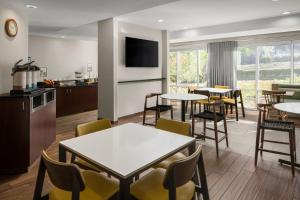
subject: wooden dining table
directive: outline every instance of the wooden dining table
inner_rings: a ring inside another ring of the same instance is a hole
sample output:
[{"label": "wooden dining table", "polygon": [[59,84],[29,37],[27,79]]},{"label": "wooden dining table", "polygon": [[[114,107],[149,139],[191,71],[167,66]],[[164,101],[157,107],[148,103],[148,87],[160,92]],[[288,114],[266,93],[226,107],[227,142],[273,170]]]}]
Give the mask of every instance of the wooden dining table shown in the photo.
[{"label": "wooden dining table", "polygon": [[[190,154],[194,152],[196,147],[196,142],[195,138],[182,135],[134,123],[130,123],[118,126],[86,135],[66,140],[59,142],[59,161],[66,162],[66,156],[67,152],[72,154],[101,169],[116,178],[120,180],[120,200],[126,200],[131,199],[130,192],[130,185],[133,181],[135,176],[141,173],[176,153],[184,149],[188,148]],[[202,154],[200,155],[201,162],[198,162],[198,169],[196,174],[196,185],[200,185],[200,181],[204,199],[209,199],[206,178],[206,176],[199,178],[199,174],[205,174],[204,164]]]}]

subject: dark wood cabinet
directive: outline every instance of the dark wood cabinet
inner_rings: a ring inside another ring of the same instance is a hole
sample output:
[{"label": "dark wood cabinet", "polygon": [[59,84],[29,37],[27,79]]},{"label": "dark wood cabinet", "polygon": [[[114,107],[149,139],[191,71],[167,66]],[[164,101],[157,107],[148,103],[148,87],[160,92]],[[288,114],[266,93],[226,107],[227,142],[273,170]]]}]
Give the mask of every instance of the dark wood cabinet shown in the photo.
[{"label": "dark wood cabinet", "polygon": [[47,93],[52,93],[55,98],[55,89],[46,89],[43,93],[39,94],[35,97],[30,95],[20,97],[6,96],[4,95],[0,96],[0,174],[10,174],[26,172],[28,167],[40,156],[40,152],[48,147],[52,143],[55,141],[56,129],[56,102],[54,97],[52,100],[47,101]]},{"label": "dark wood cabinet", "polygon": [[98,98],[97,85],[90,85],[86,86],[67,86],[55,88],[57,89],[57,117],[73,114],[89,111],[98,109],[97,108],[97,100]]}]

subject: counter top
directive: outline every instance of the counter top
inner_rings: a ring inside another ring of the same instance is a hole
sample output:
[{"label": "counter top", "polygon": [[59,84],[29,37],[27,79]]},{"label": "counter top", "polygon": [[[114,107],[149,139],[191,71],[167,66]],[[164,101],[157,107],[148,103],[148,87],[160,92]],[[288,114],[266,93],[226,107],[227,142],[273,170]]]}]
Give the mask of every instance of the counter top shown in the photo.
[{"label": "counter top", "polygon": [[40,90],[32,91],[32,93],[31,94],[27,93],[26,93],[23,95],[10,95],[10,93],[8,93],[0,94],[0,99],[3,98],[21,98],[35,96],[39,94],[48,92],[56,89],[54,88],[40,88]]}]

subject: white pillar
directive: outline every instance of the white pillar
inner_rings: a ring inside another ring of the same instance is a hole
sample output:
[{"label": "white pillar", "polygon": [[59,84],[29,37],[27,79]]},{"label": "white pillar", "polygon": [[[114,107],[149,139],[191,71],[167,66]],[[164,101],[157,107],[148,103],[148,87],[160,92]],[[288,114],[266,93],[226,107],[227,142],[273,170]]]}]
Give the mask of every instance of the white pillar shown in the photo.
[{"label": "white pillar", "polygon": [[162,93],[168,93],[169,91],[169,56],[169,32],[165,30],[163,30],[162,33],[162,68],[162,77],[165,78],[162,82]]},{"label": "white pillar", "polygon": [[98,85],[98,118],[107,118],[114,122],[118,121],[117,108],[117,82],[118,78],[117,73],[118,65],[118,23],[116,18],[111,18],[106,20],[100,21],[98,23],[98,78],[99,76]]}]

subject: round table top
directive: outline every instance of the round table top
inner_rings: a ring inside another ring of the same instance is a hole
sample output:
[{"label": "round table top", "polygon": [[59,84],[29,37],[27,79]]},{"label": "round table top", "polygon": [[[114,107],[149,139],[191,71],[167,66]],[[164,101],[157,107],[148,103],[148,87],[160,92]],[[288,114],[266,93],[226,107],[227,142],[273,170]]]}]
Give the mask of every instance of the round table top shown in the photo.
[{"label": "round table top", "polygon": [[169,94],[164,94],[160,96],[161,98],[165,99],[176,100],[191,101],[198,100],[207,99],[208,97],[204,95],[194,94],[187,93],[179,94],[171,94],[167,93]]},{"label": "round table top", "polygon": [[287,112],[287,113],[296,114],[300,115],[300,102],[288,102],[284,103],[279,103],[274,105],[274,108],[280,111]]}]

